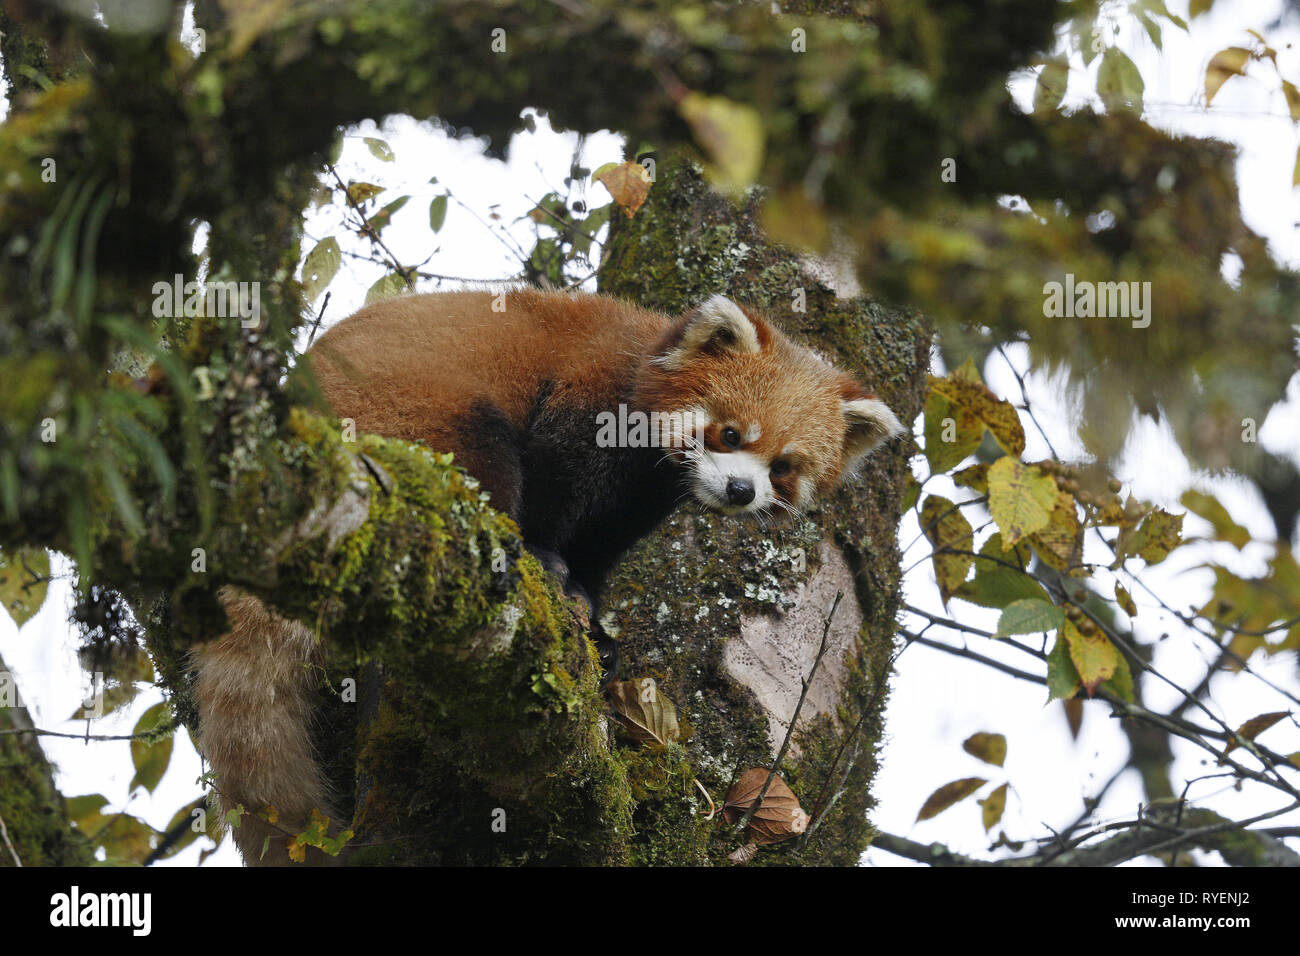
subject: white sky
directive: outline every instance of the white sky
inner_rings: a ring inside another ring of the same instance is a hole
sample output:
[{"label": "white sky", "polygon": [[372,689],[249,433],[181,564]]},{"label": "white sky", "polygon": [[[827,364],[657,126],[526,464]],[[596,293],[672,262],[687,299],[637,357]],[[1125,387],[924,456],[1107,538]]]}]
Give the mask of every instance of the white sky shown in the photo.
[{"label": "white sky", "polygon": [[[949,780],[974,775],[1013,785],[1003,824],[1012,840],[1038,837],[1078,816],[1087,797],[1122,764],[1128,746],[1103,704],[1087,704],[1081,737],[1071,742],[1059,704],[1043,707],[1043,689],[918,645],[900,656],[888,713],[888,738],[873,820],[881,829],[979,856],[988,848],[973,798],[923,824],[912,823],[928,793]],[[469,279],[498,280],[518,273],[518,262],[483,222],[495,211],[525,248],[531,247],[532,223],[518,219],[568,174],[576,137],[554,133],[543,120],[537,133],[515,137],[506,163],[485,159],[476,140],[457,141],[424,123],[396,116],[379,129],[369,122],[349,133],[339,174],[395,188],[380,201],[412,195],[383,236],[404,265],[424,261],[424,271]],[[1118,44],[1137,62],[1146,83],[1146,120],[1164,129],[1227,139],[1240,147],[1238,178],[1245,221],[1268,238],[1279,262],[1300,263],[1297,197],[1290,184],[1298,137],[1273,76],[1253,64],[1249,76],[1228,81],[1207,113],[1201,104],[1204,67],[1216,49],[1250,43],[1245,28],[1260,29],[1274,42],[1285,77],[1300,83],[1295,21],[1284,30],[1265,30],[1283,8],[1276,0],[1219,1],[1212,13],[1193,22],[1190,36],[1167,27],[1162,58],[1140,27],[1123,19]],[[67,578],[56,581],[44,609],[18,633],[9,619],[0,617],[0,646],[38,726],[71,733],[85,728],[63,719],[77,707],[84,683],[75,659],[76,640],[66,625],[71,598]],[[170,769],[154,795],[126,793],[132,771],[126,742],[93,743],[43,738],[64,794],[104,793],[111,809],[125,809],[162,828],[177,808],[195,797],[199,762],[185,734],[180,734]],[[1135,494],[1178,511],[1178,495],[1191,485],[1217,493],[1237,521],[1265,540],[1272,535],[1272,524],[1254,488],[1241,481],[1195,476],[1166,429],[1147,422],[1137,427],[1117,474]],[[1209,573],[1194,567],[1209,558],[1257,574],[1268,551],[1256,544],[1239,557],[1228,545],[1208,545],[1142,575],[1175,608],[1202,604],[1208,594]],[[1164,622],[1140,592],[1138,632],[1149,639],[1167,631],[1174,636],[1157,650],[1156,667],[1186,686],[1195,685],[1213,648],[1190,653],[1178,622]],[[1216,679],[1212,698],[1233,727],[1260,712],[1289,709],[1289,701],[1245,675]],[[1071,432],[1072,413],[1059,384],[1034,375],[1029,378],[1030,398],[1062,456],[1081,451]],[[353,312],[384,269],[345,256],[325,317],[326,326]],[[1235,794],[1220,780],[1198,784],[1190,793],[1201,804],[1231,815],[1246,815],[1276,806],[1280,797],[1254,786]],[[1289,400],[1270,414],[1259,434],[1265,447],[1300,460],[1300,386],[1293,380]],[[904,567],[919,565],[904,581],[907,601],[937,612],[941,610],[923,542],[905,552]],[[1009,746],[1005,769],[990,768],[961,751],[961,740],[978,730],[1005,733]],[[308,213],[304,253],[319,239],[334,234],[347,249],[364,255],[367,244],[342,232],[336,207]],[[1112,788],[1096,816],[1102,820],[1132,816],[1142,792],[1131,771]],[[601,133],[588,138],[582,164],[590,168],[622,159],[622,138]],[[1300,693],[1294,653],[1251,663],[1268,679]],[[94,723],[94,734],[126,733],[160,694],[150,691],[123,714]],[[1191,746],[1175,740],[1174,780],[1214,771]],[[1015,400],[1018,388],[1010,372],[995,358],[984,373],[994,392]],[[1300,750],[1300,729],[1284,721],[1262,739],[1282,753]],[[454,196],[442,232],[430,237],[428,201],[447,190]],[[997,615],[956,600],[951,608],[964,622],[992,630]],[[393,163],[375,161],[362,138],[378,135],[397,153]],[[1086,101],[1077,91],[1094,88],[1097,59],[1087,82],[1074,74],[1067,108]],[[987,641],[974,638],[973,649],[1034,669]],[[865,858],[870,865],[900,865],[906,861],[874,849]],[[1158,708],[1173,704],[1167,689],[1148,687],[1148,701]],[[1029,427],[1027,457],[1047,456],[1039,435]],[[920,537],[910,516],[899,530],[901,547]],[[1013,80],[1017,97],[1028,103],[1033,76]],[[237,855],[227,845],[208,863],[237,864]],[[197,846],[164,865],[194,865]],[[1189,514],[1184,529],[1204,533],[1204,522]],[[587,199],[596,206],[608,198],[598,185]],[[1007,351],[1023,369],[1025,350],[1014,347]],[[1185,15],[1186,0],[1172,0],[1170,8]],[[961,498],[940,484],[929,490]],[[422,289],[457,286],[428,282]]]}]

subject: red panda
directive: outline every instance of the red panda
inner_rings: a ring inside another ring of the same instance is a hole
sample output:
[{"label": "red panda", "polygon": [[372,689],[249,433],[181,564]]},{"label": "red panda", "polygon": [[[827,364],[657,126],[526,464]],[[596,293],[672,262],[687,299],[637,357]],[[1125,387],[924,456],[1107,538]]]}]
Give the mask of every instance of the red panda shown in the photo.
[{"label": "red panda", "polygon": [[[678,319],[605,297],[518,290],[507,294],[443,293],[404,297],[373,304],[328,330],[309,353],[313,375],[337,416],[354,420],[357,430],[425,443],[436,451],[449,451],[489,494],[491,504],[518,522],[525,544],[565,581],[566,589],[594,604],[616,559],[687,498],[727,515],[796,511],[830,489],[866,454],[903,430],[894,413],[846,374],[786,338],[764,317],[717,294]],[[302,829],[312,808],[328,813],[329,795],[311,752],[309,728],[314,691],[308,665],[318,662],[319,648],[307,628],[274,616],[256,601],[228,591],[223,594],[231,631],[196,651],[200,747],[214,772],[221,806],[241,804],[250,812],[233,835],[248,863],[287,861],[279,836]],[[252,814],[269,803],[278,811],[279,828],[269,828]],[[612,642],[598,642],[607,671],[613,672]]]}]

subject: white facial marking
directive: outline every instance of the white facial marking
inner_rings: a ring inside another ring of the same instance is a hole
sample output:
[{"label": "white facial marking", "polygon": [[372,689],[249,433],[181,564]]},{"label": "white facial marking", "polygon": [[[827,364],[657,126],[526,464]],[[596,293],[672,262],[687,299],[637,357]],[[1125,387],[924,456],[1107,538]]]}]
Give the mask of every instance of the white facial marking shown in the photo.
[{"label": "white facial marking", "polygon": [[752,443],[758,440],[761,436],[761,428],[759,424],[753,423],[746,428],[743,433],[743,440],[747,443]]},{"label": "white facial marking", "polygon": [[[715,453],[700,445],[686,455],[692,469],[691,482],[694,495],[702,504],[727,514],[739,514],[761,510],[771,505],[774,499],[774,493],[768,473],[767,463],[751,453],[740,451],[725,453]],[[754,490],[754,499],[747,504],[739,505],[730,502],[727,495],[727,484],[733,480],[749,480]]]}]

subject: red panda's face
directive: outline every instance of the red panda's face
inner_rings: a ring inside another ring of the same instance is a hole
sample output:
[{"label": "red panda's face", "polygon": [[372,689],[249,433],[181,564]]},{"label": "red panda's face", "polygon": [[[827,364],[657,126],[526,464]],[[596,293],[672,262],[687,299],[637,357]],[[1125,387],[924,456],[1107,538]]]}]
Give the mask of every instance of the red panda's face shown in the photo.
[{"label": "red panda's face", "polygon": [[679,415],[686,424],[671,455],[684,465],[694,498],[708,507],[729,514],[797,511],[835,486],[847,470],[884,440],[903,431],[892,410],[866,393],[856,382],[806,349],[791,343],[760,317],[746,312],[724,296],[714,296],[674,325],[639,381],[638,402],[646,409]]}]

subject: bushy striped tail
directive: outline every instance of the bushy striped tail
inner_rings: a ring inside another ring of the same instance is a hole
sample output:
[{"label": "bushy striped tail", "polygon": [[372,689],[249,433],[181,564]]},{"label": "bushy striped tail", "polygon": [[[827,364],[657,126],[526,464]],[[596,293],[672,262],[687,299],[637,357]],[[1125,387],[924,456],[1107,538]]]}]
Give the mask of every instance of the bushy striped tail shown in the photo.
[{"label": "bushy striped tail", "polygon": [[[258,600],[226,587],[218,594],[231,624],[230,632],[194,650],[197,673],[195,693],[199,716],[199,748],[215,774],[217,809],[224,821],[226,811],[242,804],[244,812],[239,826],[231,828],[233,837],[248,865],[288,865],[288,836],[306,829],[312,808],[333,818],[329,787],[313,752],[311,732],[317,702],[318,671],[324,650],[307,627],[274,614]],[[333,863],[333,858],[308,847],[306,863]],[[257,813],[274,806],[277,818],[274,826],[258,818]]]}]

